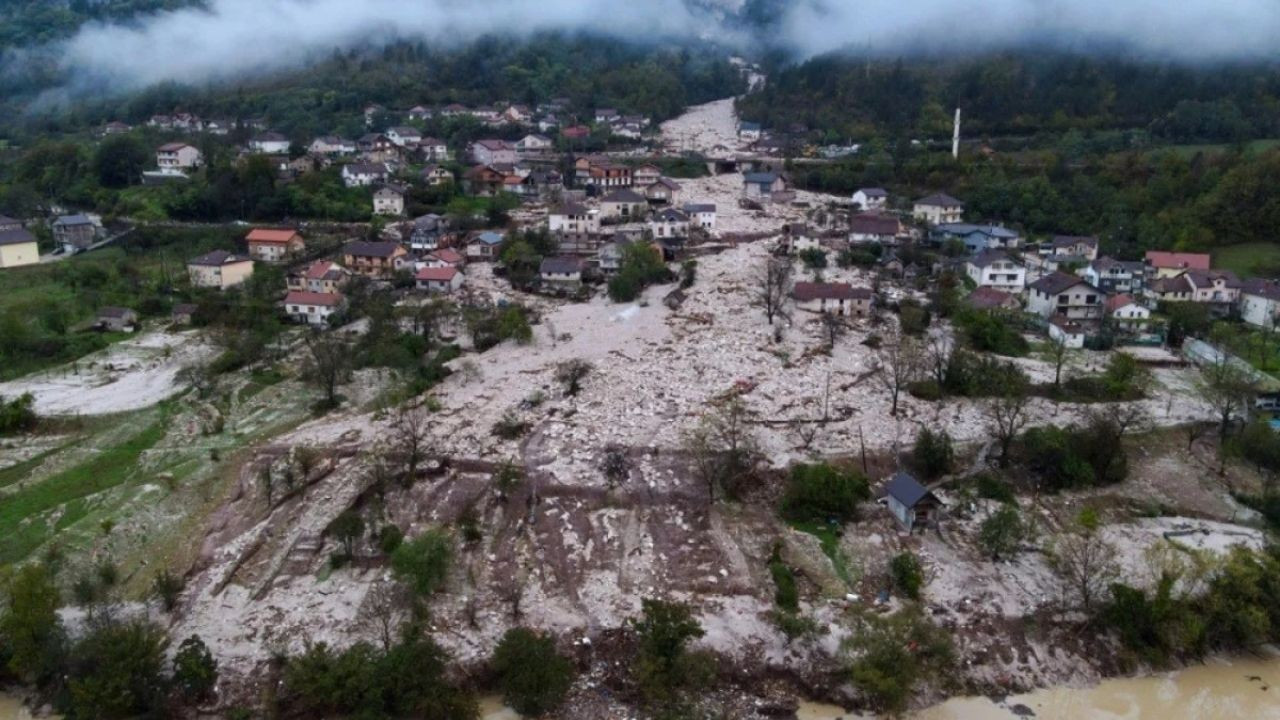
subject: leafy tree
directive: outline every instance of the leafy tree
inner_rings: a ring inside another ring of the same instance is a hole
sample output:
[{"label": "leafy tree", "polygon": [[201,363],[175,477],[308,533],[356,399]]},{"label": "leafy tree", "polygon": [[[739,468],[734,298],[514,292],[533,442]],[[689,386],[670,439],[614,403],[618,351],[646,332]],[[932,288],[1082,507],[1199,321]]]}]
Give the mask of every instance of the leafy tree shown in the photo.
[{"label": "leafy tree", "polygon": [[640,618],[633,618],[630,623],[638,642],[638,654],[634,666],[635,678],[646,701],[654,705],[666,705],[678,700],[683,690],[699,687],[706,674],[688,648],[689,643],[704,636],[705,632],[694,617],[690,607],[683,604],[645,598],[642,602],[642,614]]},{"label": "leafy tree", "polygon": [[77,718],[123,719],[149,715],[159,711],[168,687],[163,673],[168,640],[162,628],[149,622],[133,621],[129,622],[109,622],[89,629],[86,635],[76,642],[68,657],[69,714]]},{"label": "leafy tree", "polygon": [[1017,551],[1026,535],[1027,531],[1019,512],[1015,507],[1004,505],[992,513],[980,526],[978,540],[980,545],[986,553],[996,560],[1009,557]]},{"label": "leafy tree", "polygon": [[403,543],[391,553],[391,567],[397,577],[408,584],[420,596],[424,598],[431,596],[444,587],[453,557],[452,539],[445,531],[432,528],[413,539]]},{"label": "leafy tree", "polygon": [[123,188],[140,181],[142,172],[150,160],[150,153],[138,138],[131,135],[109,136],[102,141],[94,155],[93,164],[99,184],[109,188]]},{"label": "leafy tree", "polygon": [[935,478],[951,472],[954,464],[954,451],[949,433],[944,429],[935,431],[928,427],[923,427],[917,437],[912,449],[912,458],[915,465],[924,475],[930,478]]},{"label": "leafy tree", "polygon": [[513,628],[505,633],[494,653],[492,663],[505,702],[521,714],[528,716],[540,716],[555,710],[562,702],[572,684],[574,673],[571,662],[556,652],[554,638],[523,628]]},{"label": "leafy tree", "polygon": [[181,643],[173,661],[173,683],[188,701],[200,701],[209,697],[216,685],[218,677],[218,664],[202,640],[196,635],[192,635]]},{"label": "leafy tree", "polygon": [[864,615],[855,633],[846,643],[846,650],[853,658],[848,672],[852,683],[880,711],[896,714],[905,710],[920,683],[931,680],[945,680],[955,666],[955,652],[948,635],[928,620],[917,606],[913,605],[890,616]]},{"label": "leafy tree", "polygon": [[799,593],[796,583],[795,575],[782,559],[780,545],[775,544],[768,563],[769,569],[775,585],[775,601],[779,608],[793,614],[799,610]]},{"label": "leafy tree", "polygon": [[669,281],[673,275],[662,258],[661,251],[651,244],[643,242],[633,242],[623,247],[621,260],[618,271],[608,284],[608,292],[611,300],[615,302],[632,302],[644,288],[651,284]]},{"label": "leafy tree", "polygon": [[365,523],[362,517],[356,511],[348,510],[339,515],[330,525],[329,530],[341,543],[343,555],[347,558],[354,558],[354,543],[363,535],[365,528]]},{"label": "leafy tree", "polygon": [[918,601],[924,581],[924,571],[919,559],[915,554],[909,551],[904,551],[894,556],[890,562],[890,574],[894,587],[907,598]]},{"label": "leafy tree", "polygon": [[19,678],[28,682],[43,683],[55,676],[60,664],[65,640],[64,631],[58,615],[59,593],[51,573],[44,565],[31,564],[20,567],[4,584],[4,607],[0,617],[0,637],[3,641],[8,669]]},{"label": "leafy tree", "polygon": [[782,516],[794,522],[848,522],[856,519],[858,505],[871,498],[867,479],[854,470],[822,463],[813,465],[798,464],[793,466],[780,506]]},{"label": "leafy tree", "polygon": [[172,612],[176,605],[183,588],[183,580],[166,569],[156,575],[152,588],[153,594],[160,599],[162,605],[166,612]]}]

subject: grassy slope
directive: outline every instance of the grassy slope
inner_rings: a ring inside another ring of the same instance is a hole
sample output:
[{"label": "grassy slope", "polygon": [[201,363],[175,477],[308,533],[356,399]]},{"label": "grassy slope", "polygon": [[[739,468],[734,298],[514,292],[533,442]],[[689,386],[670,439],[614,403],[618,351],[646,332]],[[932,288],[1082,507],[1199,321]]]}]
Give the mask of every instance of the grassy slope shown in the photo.
[{"label": "grassy slope", "polygon": [[1233,271],[1242,278],[1261,275],[1280,267],[1280,243],[1270,241],[1239,244],[1221,248],[1213,252],[1213,266]]}]

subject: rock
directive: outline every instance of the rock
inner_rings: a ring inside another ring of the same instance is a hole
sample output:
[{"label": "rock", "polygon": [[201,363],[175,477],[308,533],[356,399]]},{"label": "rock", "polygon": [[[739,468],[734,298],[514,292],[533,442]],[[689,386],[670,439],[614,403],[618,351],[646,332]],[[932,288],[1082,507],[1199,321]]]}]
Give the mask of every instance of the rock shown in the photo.
[{"label": "rock", "polygon": [[765,717],[786,718],[796,718],[799,707],[799,702],[793,698],[767,700],[758,702],[756,709],[758,714]]},{"label": "rock", "polygon": [[1033,717],[1037,714],[1031,708],[1023,704],[1016,704],[1010,707],[1010,711],[1013,715],[1021,717]]}]

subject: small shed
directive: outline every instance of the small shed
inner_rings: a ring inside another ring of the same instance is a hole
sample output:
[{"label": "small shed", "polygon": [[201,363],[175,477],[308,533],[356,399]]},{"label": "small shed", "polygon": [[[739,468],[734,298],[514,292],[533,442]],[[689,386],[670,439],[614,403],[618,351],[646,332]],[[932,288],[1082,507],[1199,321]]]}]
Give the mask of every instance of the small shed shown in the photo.
[{"label": "small shed", "polygon": [[885,502],[890,511],[904,528],[912,533],[917,527],[924,528],[936,524],[937,514],[944,505],[941,500],[911,475],[901,471],[893,474],[885,484]]},{"label": "small shed", "polygon": [[172,322],[178,324],[190,324],[198,308],[197,304],[189,303],[181,303],[174,306],[172,310]]},{"label": "small shed", "polygon": [[133,310],[121,307],[109,306],[100,309],[97,315],[97,325],[100,329],[112,331],[124,331],[132,328],[137,324],[138,316]]}]

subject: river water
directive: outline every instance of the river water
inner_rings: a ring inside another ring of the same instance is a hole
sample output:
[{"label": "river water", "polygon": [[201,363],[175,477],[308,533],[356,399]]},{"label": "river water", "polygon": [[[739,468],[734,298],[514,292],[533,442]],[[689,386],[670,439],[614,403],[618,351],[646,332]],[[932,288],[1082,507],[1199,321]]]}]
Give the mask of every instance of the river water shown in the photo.
[{"label": "river water", "polygon": [[[1280,657],[1263,659],[1216,660],[1180,671],[1142,678],[1108,680],[1094,687],[1081,689],[1053,688],[1011,697],[998,705],[985,698],[957,698],[916,714],[911,720],[1022,720],[1029,709],[1037,720],[1280,720]],[[840,707],[805,702],[800,709],[799,720],[850,720],[870,717],[845,712]],[[520,715],[502,705],[496,697],[484,697],[481,704],[481,720],[520,720]],[[31,720],[31,716],[16,699],[0,694],[0,720]]]}]

